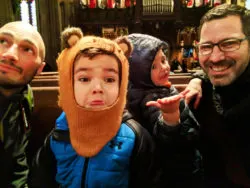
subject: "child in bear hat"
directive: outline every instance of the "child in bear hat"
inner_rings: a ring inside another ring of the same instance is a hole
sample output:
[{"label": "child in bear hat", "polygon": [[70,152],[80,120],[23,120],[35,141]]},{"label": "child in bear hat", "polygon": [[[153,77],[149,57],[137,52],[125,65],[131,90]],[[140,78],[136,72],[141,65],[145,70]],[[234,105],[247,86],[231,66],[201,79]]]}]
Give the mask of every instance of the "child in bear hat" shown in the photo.
[{"label": "child in bear hat", "polygon": [[59,92],[59,104],[64,112],[57,118],[55,128],[47,138],[44,145],[37,154],[33,169],[32,187],[70,187],[74,188],[79,187],[105,187],[109,188],[114,187],[152,187],[152,181],[154,173],[152,170],[153,165],[154,143],[150,135],[136,122],[131,117],[127,112],[124,113],[126,99],[128,80],[128,61],[120,47],[112,40],[91,36],[81,38],[73,47],[71,47],[61,60],[59,73],[60,79],[59,83],[60,87]]}]

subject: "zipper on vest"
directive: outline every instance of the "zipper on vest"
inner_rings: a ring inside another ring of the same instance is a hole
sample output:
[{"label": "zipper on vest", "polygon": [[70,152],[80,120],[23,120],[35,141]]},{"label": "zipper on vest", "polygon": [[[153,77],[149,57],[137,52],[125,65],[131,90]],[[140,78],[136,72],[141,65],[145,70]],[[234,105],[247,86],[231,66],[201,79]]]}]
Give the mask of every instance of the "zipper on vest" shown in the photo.
[{"label": "zipper on vest", "polygon": [[85,158],[84,166],[83,166],[82,181],[82,186],[80,187],[85,188],[86,175],[89,161],[89,158]]}]

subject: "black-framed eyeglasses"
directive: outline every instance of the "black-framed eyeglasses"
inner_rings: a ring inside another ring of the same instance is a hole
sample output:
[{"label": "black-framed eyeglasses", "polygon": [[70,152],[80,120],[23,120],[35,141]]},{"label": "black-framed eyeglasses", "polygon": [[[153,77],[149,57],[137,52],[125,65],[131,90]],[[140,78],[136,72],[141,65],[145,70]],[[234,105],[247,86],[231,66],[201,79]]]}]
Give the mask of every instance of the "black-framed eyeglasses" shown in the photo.
[{"label": "black-framed eyeglasses", "polygon": [[206,56],[206,55],[210,55],[213,51],[214,46],[218,46],[219,50],[223,52],[231,52],[239,49],[242,41],[249,39],[246,37],[242,39],[233,38],[224,40],[223,40],[217,43],[202,43],[197,45],[196,47],[198,51],[199,55]]}]

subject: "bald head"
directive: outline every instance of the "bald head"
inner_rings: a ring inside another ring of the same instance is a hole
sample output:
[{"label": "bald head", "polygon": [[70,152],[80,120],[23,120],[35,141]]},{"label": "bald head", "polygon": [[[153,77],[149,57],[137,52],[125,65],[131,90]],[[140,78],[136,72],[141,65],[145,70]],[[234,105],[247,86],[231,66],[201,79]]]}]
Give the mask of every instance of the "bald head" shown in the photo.
[{"label": "bald head", "polygon": [[25,36],[25,38],[35,45],[38,49],[39,55],[41,59],[41,61],[44,61],[45,55],[45,46],[42,38],[39,32],[31,25],[27,23],[20,21],[16,21],[14,22],[10,22],[6,24],[0,28],[0,33],[4,33],[16,36],[18,37]]}]

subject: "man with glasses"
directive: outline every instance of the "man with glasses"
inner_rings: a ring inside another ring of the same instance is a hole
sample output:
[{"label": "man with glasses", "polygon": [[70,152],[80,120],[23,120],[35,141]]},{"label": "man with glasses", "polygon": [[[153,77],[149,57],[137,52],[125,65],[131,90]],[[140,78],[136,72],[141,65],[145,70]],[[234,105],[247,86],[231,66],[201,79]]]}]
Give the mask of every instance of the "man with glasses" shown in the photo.
[{"label": "man with glasses", "polygon": [[240,6],[224,4],[215,7],[206,13],[201,19],[199,31],[199,42],[197,46],[200,64],[205,74],[201,75],[190,82],[187,88],[190,92],[186,96],[186,101],[189,102],[195,116],[200,124],[200,140],[199,144],[200,150],[203,156],[204,166],[205,187],[213,188],[250,187],[250,67],[249,63],[250,59],[250,11]]}]

